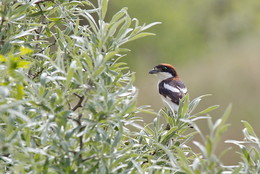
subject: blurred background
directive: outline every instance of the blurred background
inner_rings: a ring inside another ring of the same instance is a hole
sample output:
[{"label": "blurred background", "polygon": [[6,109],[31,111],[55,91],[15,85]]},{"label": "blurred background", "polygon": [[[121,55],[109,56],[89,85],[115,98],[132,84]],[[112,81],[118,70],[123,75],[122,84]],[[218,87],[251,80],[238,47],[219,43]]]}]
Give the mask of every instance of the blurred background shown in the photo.
[{"label": "blurred background", "polygon": [[[138,105],[150,105],[157,112],[163,105],[157,91],[157,78],[148,74],[149,70],[159,63],[169,63],[175,66],[181,77],[188,87],[191,99],[208,93],[213,95],[202,100],[199,110],[212,105],[219,104],[220,108],[210,114],[214,120],[219,119],[230,102],[233,104],[232,113],[228,121],[231,125],[229,129],[224,135],[222,140],[230,139],[241,140],[243,136],[242,131],[243,126],[240,120],[246,120],[254,127],[257,134],[260,135],[260,37],[260,0],[202,0],[198,1],[184,0],[167,0],[159,1],[143,0],[139,1],[129,0],[112,0],[109,5],[109,14],[107,20],[110,20],[112,15],[124,7],[128,7],[130,16],[139,19],[141,23],[162,22],[162,24],[154,27],[148,31],[155,33],[157,36],[151,36],[137,40],[124,46],[133,50],[122,60],[129,64],[132,71],[136,72],[136,85],[139,89],[138,101]],[[230,146],[234,147],[223,159],[226,164],[236,164],[239,156],[233,150],[238,150],[235,146],[221,142],[218,150],[220,151]],[[147,123],[152,122],[153,118],[151,115],[142,115]],[[199,123],[202,130],[207,134],[207,130],[206,122]]]}]

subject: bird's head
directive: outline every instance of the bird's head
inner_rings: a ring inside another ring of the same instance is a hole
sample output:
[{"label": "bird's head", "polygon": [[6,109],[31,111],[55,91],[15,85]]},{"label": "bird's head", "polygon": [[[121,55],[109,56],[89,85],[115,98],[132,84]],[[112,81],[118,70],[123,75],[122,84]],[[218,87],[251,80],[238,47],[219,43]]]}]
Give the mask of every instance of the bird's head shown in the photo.
[{"label": "bird's head", "polygon": [[178,78],[178,75],[175,68],[172,65],[168,64],[160,64],[156,66],[150,71],[149,70],[149,74],[153,74],[158,76],[160,80],[164,80],[170,78]]}]

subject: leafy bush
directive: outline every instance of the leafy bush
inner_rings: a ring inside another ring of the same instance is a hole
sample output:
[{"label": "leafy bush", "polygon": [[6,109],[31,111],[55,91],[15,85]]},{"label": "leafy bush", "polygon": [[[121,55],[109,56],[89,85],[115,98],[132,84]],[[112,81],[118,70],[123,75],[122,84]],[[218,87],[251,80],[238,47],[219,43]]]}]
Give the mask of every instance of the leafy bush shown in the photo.
[{"label": "leafy bush", "polygon": [[[121,60],[128,50],[121,46],[126,43],[151,34],[144,31],[156,24],[140,25],[137,19],[131,19],[125,7],[117,13],[110,20],[106,19],[108,0],[98,0],[96,5],[90,1],[46,0],[5,0],[1,2],[0,35],[0,85],[0,170],[6,173],[204,173],[228,171],[235,173],[244,172],[259,172],[259,149],[254,147],[248,150],[242,143],[254,142],[259,146],[259,140],[248,123],[244,122],[246,127],[244,132],[248,141],[229,141],[241,146],[243,162],[233,167],[223,166],[214,151],[221,136],[227,127],[225,123],[230,111],[230,106],[223,117],[213,124],[207,113],[218,106],[213,106],[195,114],[193,112],[203,96],[190,101],[188,94],[183,101],[177,114],[173,114],[165,109],[160,110],[152,125],[144,125],[140,124],[141,119],[136,116],[140,112],[156,113],[147,110],[145,106],[137,107],[136,102],[137,91],[133,84],[134,75]],[[209,136],[204,136],[194,122],[199,119],[207,119],[211,131]],[[204,143],[194,142],[201,150],[201,154],[195,153],[187,144],[196,134],[200,134]],[[168,122],[170,130],[166,130],[164,125],[160,120],[164,118]]]}]

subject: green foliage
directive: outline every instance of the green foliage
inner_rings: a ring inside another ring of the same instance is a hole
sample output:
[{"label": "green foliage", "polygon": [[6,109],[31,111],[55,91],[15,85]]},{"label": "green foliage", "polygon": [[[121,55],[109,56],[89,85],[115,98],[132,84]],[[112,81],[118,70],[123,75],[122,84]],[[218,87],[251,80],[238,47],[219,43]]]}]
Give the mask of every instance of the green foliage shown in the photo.
[{"label": "green foliage", "polygon": [[[144,31],[156,24],[140,25],[137,19],[132,19],[128,14],[126,8],[120,9],[110,20],[106,19],[108,0],[98,0],[96,5],[90,1],[23,0],[17,1],[9,1],[5,0],[1,3],[0,32],[0,124],[0,171],[7,173],[179,173],[220,173],[224,171],[236,173],[259,171],[259,149],[254,147],[248,150],[242,143],[253,143],[259,146],[259,141],[252,128],[246,121],[244,132],[247,141],[239,142],[231,141],[241,147],[243,162],[234,167],[223,166],[215,152],[216,147],[223,133],[229,126],[225,123],[232,107],[227,109],[222,118],[213,123],[208,113],[219,106],[211,106],[200,112],[194,113],[203,96],[190,100],[188,95],[182,100],[177,114],[164,109],[157,114],[136,105],[137,90],[133,84],[135,76],[121,60],[128,50],[121,46],[126,43],[151,34]],[[137,116],[138,112],[146,112],[157,115],[152,124],[142,126]],[[201,132],[195,122],[200,119],[204,119],[208,121],[210,133],[206,136]],[[204,142],[194,142],[200,149],[201,153],[195,153],[189,143],[193,138],[195,134],[199,134]],[[164,125],[162,119],[166,121],[168,125]]]},{"label": "green foliage", "polygon": [[[133,85],[134,77],[125,64],[119,61],[128,50],[120,47],[125,43],[151,34],[143,31],[156,24],[140,25],[137,19],[131,19],[125,8],[115,14],[109,22],[104,22],[108,0],[99,0],[97,6],[89,1],[36,1],[1,1],[1,42],[0,46],[1,60],[1,143],[1,170],[22,173],[67,173],[98,172],[105,173],[115,170],[122,161],[118,156],[126,160],[127,152],[131,146],[123,143],[130,133],[125,126],[136,120],[134,116],[139,110],[136,106],[136,89]],[[131,158],[123,162],[131,162]],[[87,25],[81,25],[84,21]]]},{"label": "green foliage", "polygon": [[245,128],[243,129],[244,139],[243,141],[229,140],[225,141],[228,143],[232,143],[238,146],[241,150],[241,152],[239,153],[243,161],[239,163],[241,170],[244,173],[259,173],[260,171],[260,140],[254,131],[254,130],[250,124],[246,121],[242,121],[244,125]]}]

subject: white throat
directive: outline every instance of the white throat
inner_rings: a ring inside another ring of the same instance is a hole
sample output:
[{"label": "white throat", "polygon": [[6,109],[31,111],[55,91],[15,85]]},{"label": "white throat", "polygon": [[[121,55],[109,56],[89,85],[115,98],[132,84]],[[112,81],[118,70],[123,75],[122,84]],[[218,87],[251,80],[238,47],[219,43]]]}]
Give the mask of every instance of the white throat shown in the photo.
[{"label": "white throat", "polygon": [[167,72],[160,72],[156,74],[155,74],[159,79],[160,81],[165,80],[169,78],[173,77],[172,74],[171,74]]}]

